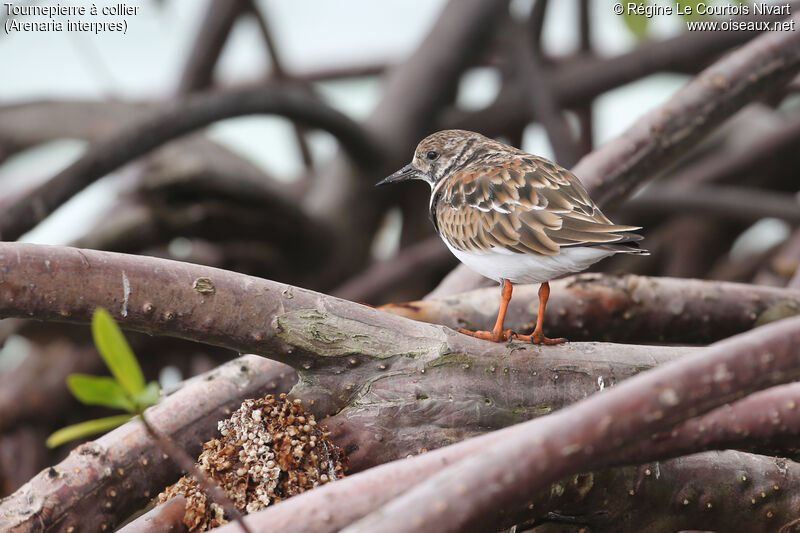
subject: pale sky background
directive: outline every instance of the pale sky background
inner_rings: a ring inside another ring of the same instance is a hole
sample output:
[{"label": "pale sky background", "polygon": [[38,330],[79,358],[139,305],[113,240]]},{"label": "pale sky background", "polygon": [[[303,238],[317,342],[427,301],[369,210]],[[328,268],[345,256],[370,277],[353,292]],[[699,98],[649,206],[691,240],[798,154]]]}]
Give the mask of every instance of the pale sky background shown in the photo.
[{"label": "pale sky background", "polygon": [[[106,33],[35,32],[0,34],[0,63],[6,66],[0,85],[0,105],[39,99],[166,99],[173,93],[208,0],[144,0],[127,2],[141,7],[139,15],[127,17],[128,34]],[[319,67],[401,60],[413,51],[435,21],[445,2],[440,0],[260,0],[259,5],[267,15],[287,70],[302,71]],[[212,137],[256,162],[281,179],[290,179],[302,169],[290,127],[284,119],[258,116],[223,121],[210,128]],[[597,100],[595,134],[599,144],[616,135],[686,82],[685,76],[656,75],[606,94]],[[24,239],[34,242],[64,244],[77,235],[110,205],[114,195],[113,174],[80,194]],[[79,156],[85,145],[80,141],[64,140],[21,154],[0,167],[0,188],[46,178]],[[218,64],[216,76],[225,81],[252,79],[270,67],[256,23],[245,19],[237,25]],[[367,116],[380,95],[381,81],[376,79],[320,83],[320,89],[333,105],[357,119]],[[594,42],[600,54],[618,54],[636,44],[620,18],[612,14],[612,0],[592,0]],[[544,36],[546,49],[553,54],[569,53],[577,47],[576,0],[550,2]],[[488,104],[499,87],[495,72],[485,68],[472,70],[463,82],[458,99],[474,108]],[[552,158],[552,151],[541,127],[535,125],[526,131],[523,149]],[[652,24],[652,35],[659,39],[681,31],[680,17],[656,17]],[[324,158],[335,149],[323,135],[311,139],[314,152]],[[523,14],[529,10],[533,0],[513,0],[512,9]],[[92,5],[92,1],[62,0],[61,5]],[[56,5],[58,1],[38,0],[23,4]],[[99,0],[97,7],[121,3]],[[115,20],[119,18],[83,17],[87,20]],[[6,6],[0,18],[5,22]]]}]

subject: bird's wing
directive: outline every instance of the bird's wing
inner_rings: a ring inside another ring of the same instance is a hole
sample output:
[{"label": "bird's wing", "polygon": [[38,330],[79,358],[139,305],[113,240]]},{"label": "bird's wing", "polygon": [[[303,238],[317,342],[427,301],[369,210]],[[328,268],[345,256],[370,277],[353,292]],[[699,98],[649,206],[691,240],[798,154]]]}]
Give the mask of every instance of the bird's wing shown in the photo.
[{"label": "bird's wing", "polygon": [[463,169],[438,185],[434,192],[434,211],[439,232],[457,249],[468,251],[484,251],[493,248],[503,248],[514,252],[538,255],[554,255],[563,247],[601,245],[628,242],[638,240],[638,236],[626,233],[640,228],[613,224],[591,200],[582,184],[572,173],[544,159],[528,155],[484,166],[485,170],[475,173],[475,166]]}]

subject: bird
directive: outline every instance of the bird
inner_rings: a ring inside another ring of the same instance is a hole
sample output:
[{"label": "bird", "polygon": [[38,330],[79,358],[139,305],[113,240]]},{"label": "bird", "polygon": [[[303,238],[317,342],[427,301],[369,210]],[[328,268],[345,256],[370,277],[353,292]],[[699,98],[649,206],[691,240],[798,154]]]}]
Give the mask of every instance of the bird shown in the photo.
[{"label": "bird", "polygon": [[[411,180],[422,180],[430,185],[429,215],[435,229],[449,250],[470,269],[499,283],[501,288],[501,303],[493,331],[473,331],[461,328],[460,333],[495,342],[518,340],[551,346],[565,342],[565,338],[549,338],[544,335],[543,324],[546,306],[550,295],[550,281],[564,274],[578,272],[605,258],[618,253],[647,255],[648,251],[639,246],[642,236],[634,232],[643,228],[612,223],[590,197],[582,183],[572,172],[545,158],[533,155],[475,132],[455,129],[436,132],[423,139],[416,148],[411,162],[379,182],[377,186]],[[535,329],[530,335],[521,335],[503,327],[514,284],[539,283],[539,306]]]}]

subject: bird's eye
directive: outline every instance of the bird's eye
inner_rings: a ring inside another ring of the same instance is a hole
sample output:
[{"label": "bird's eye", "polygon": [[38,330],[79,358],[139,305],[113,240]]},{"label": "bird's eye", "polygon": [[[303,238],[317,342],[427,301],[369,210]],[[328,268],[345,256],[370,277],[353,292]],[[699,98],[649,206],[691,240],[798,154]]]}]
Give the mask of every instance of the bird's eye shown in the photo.
[{"label": "bird's eye", "polygon": [[428,151],[426,155],[427,159],[432,161],[437,159],[439,157],[439,153],[435,151]]}]

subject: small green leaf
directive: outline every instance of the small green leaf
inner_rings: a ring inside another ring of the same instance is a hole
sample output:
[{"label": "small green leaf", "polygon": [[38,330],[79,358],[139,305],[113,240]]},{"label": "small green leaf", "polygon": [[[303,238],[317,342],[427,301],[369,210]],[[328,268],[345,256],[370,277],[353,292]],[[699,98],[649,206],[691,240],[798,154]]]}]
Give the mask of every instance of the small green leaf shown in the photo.
[{"label": "small green leaf", "polygon": [[143,373],[130,347],[120,329],[105,309],[99,308],[95,311],[92,321],[92,331],[95,344],[112,374],[130,396],[134,397],[143,391],[145,384]]},{"label": "small green leaf", "polygon": [[121,409],[132,413],[136,413],[136,406],[134,402],[118,382],[114,378],[106,376],[94,376],[82,374],[72,374],[67,377],[67,385],[74,396],[84,404],[97,405]]},{"label": "small green leaf", "polygon": [[46,445],[50,448],[54,448],[72,440],[108,431],[121,425],[128,421],[136,415],[125,414],[115,416],[92,420],[65,427],[56,431],[47,438]]},{"label": "small green leaf", "polygon": [[[635,12],[630,12],[627,6],[628,2],[622,2],[625,7],[622,13],[624,22],[633,35],[639,40],[643,40],[647,36],[649,23],[649,20],[646,15]],[[640,0],[636,3],[640,6],[645,6],[650,3],[644,0]]]},{"label": "small green leaf", "polygon": [[160,398],[160,387],[158,383],[153,381],[149,383],[143,391],[134,398],[135,405],[138,413],[149,407],[158,403]]}]

